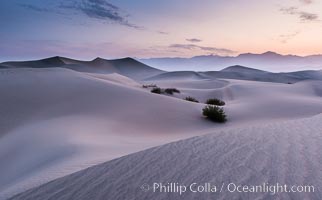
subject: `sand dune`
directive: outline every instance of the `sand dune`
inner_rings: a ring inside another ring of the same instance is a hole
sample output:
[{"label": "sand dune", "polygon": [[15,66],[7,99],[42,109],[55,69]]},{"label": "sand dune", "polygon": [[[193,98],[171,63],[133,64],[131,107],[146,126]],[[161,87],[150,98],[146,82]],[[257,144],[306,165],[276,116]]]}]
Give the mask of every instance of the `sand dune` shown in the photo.
[{"label": "sand dune", "polygon": [[[16,196],[10,199],[38,200],[53,199],[78,199],[82,200],[97,199],[138,199],[244,199],[281,199],[285,200],[322,199],[322,194],[319,189],[322,185],[322,174],[321,170],[322,160],[320,154],[322,150],[322,126],[321,122],[322,116],[319,115],[311,118],[272,124],[252,126],[246,128],[225,130],[205,136],[192,138],[150,149],[98,165],[54,181]],[[155,183],[162,183],[166,184],[171,182],[183,185],[211,183],[219,185],[231,183],[245,185],[259,185],[263,183],[297,185],[308,185],[316,187],[315,192],[307,193],[278,193],[274,195],[270,193],[230,193],[225,185],[223,192],[211,193],[207,192],[201,193],[186,192],[181,195],[177,193],[154,192],[152,190],[145,192],[140,189],[141,185],[145,183],[151,186]]]},{"label": "sand dune", "polygon": [[53,57],[39,60],[29,61],[20,61],[6,62],[2,63],[3,66],[12,67],[22,68],[26,67],[31,68],[42,68],[55,67],[59,67],[65,64],[61,57],[55,56],[57,57]]},{"label": "sand dune", "polygon": [[189,71],[181,71],[179,72],[167,72],[145,79],[145,81],[165,80],[196,80],[205,79],[209,79],[210,77],[197,72]]},{"label": "sand dune", "polygon": [[223,69],[219,71],[226,72],[237,72],[252,73],[268,73],[268,71],[265,71],[257,69],[246,67],[238,65],[234,65],[236,66],[231,66]]},{"label": "sand dune", "polygon": [[293,83],[305,80],[322,80],[322,75],[321,71],[313,71],[315,70],[283,73],[275,73],[254,69],[241,66],[232,66],[219,71],[195,72],[190,71],[168,72],[163,73],[155,76],[149,77],[146,81],[174,80],[188,79],[192,80],[205,79],[212,79],[216,78],[229,79],[245,80],[265,82],[286,83]]},{"label": "sand dune", "polygon": [[[276,76],[269,72],[235,66],[218,73],[232,74],[233,79],[217,77],[216,72],[187,72],[165,73],[144,66],[132,59],[109,61],[99,58],[92,61],[79,61],[66,58],[56,57],[38,61],[1,64],[10,68],[0,70],[0,188],[0,199],[5,199],[13,195],[91,166],[149,148],[199,135],[213,133],[213,135],[197,138],[201,143],[214,141],[211,137],[236,142],[227,143],[227,147],[210,143],[206,150],[199,146],[201,152],[206,151],[206,157],[214,156],[226,164],[227,154],[219,156],[217,152],[224,152],[228,149],[239,151],[243,146],[242,142],[236,141],[236,137],[244,137],[245,145],[254,146],[257,141],[260,147],[266,139],[270,139],[268,145],[283,148],[282,143],[298,146],[300,142],[281,135],[285,129],[287,134],[304,131],[302,134],[311,134],[305,132],[312,123],[312,137],[319,139],[315,132],[321,131],[315,124],[321,117],[311,117],[322,113],[322,81],[318,80],[320,71],[308,71],[291,73],[287,73],[287,77],[296,77],[294,84],[284,84],[290,80],[282,76]],[[138,156],[152,153],[156,150],[149,150],[120,159],[119,170],[132,168],[132,158],[146,163],[151,162],[153,167],[168,161],[186,163],[193,154],[181,155],[172,157],[173,146],[189,145],[194,139],[162,146],[161,149],[169,148],[168,157],[155,162],[148,156]],[[204,119],[200,113],[206,99],[215,97],[226,101],[225,109],[229,120],[225,125],[215,124]],[[156,95],[141,86],[147,83],[154,83],[161,87],[177,87],[182,93],[173,95]],[[19,198],[45,199],[52,196],[43,196],[42,191],[53,191],[55,188],[45,186],[44,190],[35,189],[23,194]],[[122,199],[130,190],[118,196],[111,191],[112,186],[108,185],[100,191],[97,187],[97,195],[111,194],[114,199]],[[187,96],[193,96],[202,103],[194,103],[181,100]],[[110,177],[118,184],[123,185],[124,177],[117,181],[112,173],[105,178],[109,183]],[[259,159],[257,154],[251,153],[245,156],[235,156],[236,160],[254,156]],[[68,188],[72,191],[77,191],[69,183],[70,178],[66,178],[66,184],[63,189]],[[78,174],[84,178],[78,183],[90,183],[89,176]],[[136,172],[132,174],[122,174],[132,179],[138,178]],[[146,174],[156,178],[164,172],[155,174],[151,171]],[[280,146],[274,141],[278,137],[284,139]],[[207,173],[203,170],[211,166],[206,165],[197,170],[201,173]],[[298,152],[301,158],[316,150],[312,149],[302,156],[302,152]],[[58,193],[57,199],[67,198],[72,193],[67,193],[65,198]],[[270,157],[271,161],[277,162],[275,158],[282,159],[287,157]],[[233,167],[229,165],[225,169],[235,171]],[[294,159],[284,170],[290,170],[288,166],[292,166]],[[297,128],[292,126],[298,122],[301,126]],[[275,125],[271,123],[276,123],[277,133],[273,132]],[[257,163],[254,168],[261,168],[261,164]],[[257,129],[261,131],[257,137],[255,133]],[[303,141],[303,145],[308,145],[310,141]],[[318,163],[313,163],[311,167],[317,167]],[[211,145],[217,146],[212,150],[209,149]],[[248,163],[256,163],[254,158]],[[226,136],[220,131],[225,129]],[[165,156],[161,151],[159,156]],[[118,174],[117,168],[113,173]],[[305,137],[300,133],[298,137]],[[106,164],[111,167],[115,164]],[[85,195],[84,199],[90,198]],[[184,176],[180,175],[178,180]]]},{"label": "sand dune", "polygon": [[137,87],[142,87],[142,85],[134,80],[122,75],[118,74],[119,73],[106,74],[88,73],[87,74],[87,75],[103,80],[109,81],[111,82],[120,84],[124,86]]},{"label": "sand dune", "polygon": [[10,67],[5,66],[0,64],[0,69],[5,69]]},{"label": "sand dune", "polygon": [[0,169],[0,197],[35,186],[57,177],[65,175],[92,165],[153,146],[197,134],[213,126],[210,122],[203,120],[200,116],[200,105],[187,102],[174,98],[152,94],[148,91],[143,90],[141,86],[137,86],[133,80],[114,74],[94,76],[60,68],[26,69],[16,69],[0,70],[0,89],[2,96],[0,100],[0,121],[1,125],[0,148],[0,158],[1,162]]},{"label": "sand dune", "polygon": [[294,83],[299,81],[308,80],[322,80],[322,75],[321,71],[317,70],[301,71],[294,72],[274,73],[241,66],[231,66],[217,72],[205,72],[205,74],[209,76],[213,76],[219,78],[224,78],[244,80],[248,80],[268,82],[287,83]]},{"label": "sand dune", "polygon": [[322,112],[321,92],[321,81],[305,81],[292,84],[261,82],[228,79],[224,80],[218,80],[213,80],[169,81],[154,81],[148,83],[155,83],[161,87],[177,87],[181,92],[180,94],[176,94],[175,96],[182,99],[188,96],[194,97],[201,102],[205,102],[207,99],[216,97],[225,100],[227,103],[226,110],[229,114],[231,123],[249,122],[261,120],[273,120],[290,119],[310,116],[318,114]]},{"label": "sand dune", "polygon": [[229,79],[248,80],[269,82],[292,83],[304,80],[322,80],[322,74],[321,70],[312,70],[292,72],[276,73],[269,72],[237,65],[228,67],[219,71],[196,72],[192,71],[166,72],[149,66],[142,63],[131,58],[127,58],[112,60],[108,60],[101,58],[97,58],[91,61],[83,61],[57,56],[40,60],[15,62],[7,62],[1,63],[0,68],[37,68],[60,67],[70,69],[81,72],[96,73],[106,74],[117,73],[131,78],[137,80],[158,80],[201,79],[224,78]]},{"label": "sand dune", "polygon": [[137,61],[131,58],[127,58],[112,60],[108,60],[100,58],[97,58],[91,61],[84,61],[76,60],[68,58],[61,57],[55,56],[57,57],[53,57],[45,59],[32,61],[10,62],[5,62],[0,65],[10,68],[39,68],[58,67],[70,69],[81,72],[98,73],[108,74],[113,73],[118,73],[134,79],[139,80],[147,78],[151,76],[154,76],[163,72],[163,71],[153,68]]}]

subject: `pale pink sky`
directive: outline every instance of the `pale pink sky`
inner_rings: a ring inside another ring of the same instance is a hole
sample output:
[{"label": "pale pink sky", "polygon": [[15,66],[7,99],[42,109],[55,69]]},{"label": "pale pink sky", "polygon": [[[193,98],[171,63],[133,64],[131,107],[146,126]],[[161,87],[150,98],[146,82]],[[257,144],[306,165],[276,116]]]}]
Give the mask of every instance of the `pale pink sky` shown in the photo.
[{"label": "pale pink sky", "polygon": [[125,0],[95,1],[83,0],[64,1],[44,0],[31,0],[26,3],[16,0],[3,2],[0,11],[0,24],[1,28],[0,37],[0,60],[35,58],[58,55],[84,59],[91,59],[98,56],[108,58],[124,57],[128,56],[141,58],[156,57],[189,57],[199,55],[215,54],[222,55],[235,55],[248,52],[257,53],[272,51],[283,54],[309,55],[314,54],[322,54],[322,0],[181,0],[167,0],[157,1],[143,0],[135,1]]}]

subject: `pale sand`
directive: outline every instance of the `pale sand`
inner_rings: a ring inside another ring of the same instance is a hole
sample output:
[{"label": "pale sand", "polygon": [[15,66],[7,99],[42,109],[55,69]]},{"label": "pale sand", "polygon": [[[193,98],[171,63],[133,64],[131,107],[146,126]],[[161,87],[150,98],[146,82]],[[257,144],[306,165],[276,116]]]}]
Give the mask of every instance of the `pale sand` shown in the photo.
[{"label": "pale sand", "polygon": [[[179,72],[177,80],[173,78],[155,81],[150,78],[149,83],[156,83],[163,87],[177,87],[183,92],[179,95],[169,96],[153,94],[147,89],[143,89],[140,83],[118,74],[100,73],[96,71],[76,72],[71,70],[59,68],[50,68],[38,69],[22,68],[20,69],[1,69],[0,74],[0,90],[1,94],[0,103],[0,200],[57,178],[112,159],[166,143],[208,133],[214,133],[214,138],[220,130],[230,129],[229,133],[236,136],[240,133],[247,138],[254,137],[255,141],[260,140],[266,135],[271,137],[274,146],[274,126],[267,125],[259,128],[263,133],[256,137],[253,132],[247,133],[245,127],[256,127],[260,124],[278,123],[277,127],[281,126],[279,122],[290,121],[294,129],[307,134],[302,126],[296,127],[296,123],[291,121],[306,118],[309,127],[310,117],[322,113],[322,87],[321,81],[304,81],[293,84],[236,80],[228,79],[224,80],[204,78],[193,76],[182,78]],[[208,98],[216,97],[224,99],[227,104],[226,109],[229,119],[228,123],[224,125],[214,124],[204,119],[200,113],[205,104],[198,104],[181,100],[186,96],[194,96],[203,102]],[[209,152],[214,154],[224,151],[225,147],[219,147]],[[103,189],[97,193],[112,192],[110,188]],[[227,148],[234,148],[227,138]],[[285,128],[287,135],[293,132]],[[148,173],[152,176],[159,176],[157,170],[155,175],[151,175],[152,171]],[[245,157],[235,157],[236,161]],[[135,159],[144,160],[144,158],[135,157]],[[47,196],[38,196],[43,200]],[[320,163],[313,163],[315,168]],[[318,127],[314,123],[313,130]],[[84,175],[84,183],[88,182]],[[270,173],[275,173],[274,167]],[[65,184],[64,188],[71,187]],[[277,134],[282,134],[282,129]],[[192,144],[187,143],[187,147]]]},{"label": "pale sand", "polygon": [[[286,200],[321,199],[322,173],[321,169],[322,163],[321,153],[322,149],[322,115],[309,118],[285,122],[248,126],[247,128],[231,129],[220,131],[204,136],[196,137],[160,146],[113,160],[56,180],[37,188],[27,191],[11,199],[36,200],[56,199],[65,200],[74,199],[89,200],[93,199],[98,200],[112,199],[116,200],[131,199],[175,199],[228,199],[232,200],[247,199],[281,199]],[[231,183],[251,186],[261,185],[265,183],[273,184],[308,185],[316,187],[313,193],[278,193],[273,195],[268,192],[248,193],[228,192],[227,185]],[[183,185],[211,183],[219,188],[217,193],[199,193],[187,192],[180,195],[176,193],[154,192],[150,191],[146,192],[139,189],[143,183],[152,186],[154,182],[166,184],[171,182]],[[223,183],[225,184],[221,193],[219,191]]]}]

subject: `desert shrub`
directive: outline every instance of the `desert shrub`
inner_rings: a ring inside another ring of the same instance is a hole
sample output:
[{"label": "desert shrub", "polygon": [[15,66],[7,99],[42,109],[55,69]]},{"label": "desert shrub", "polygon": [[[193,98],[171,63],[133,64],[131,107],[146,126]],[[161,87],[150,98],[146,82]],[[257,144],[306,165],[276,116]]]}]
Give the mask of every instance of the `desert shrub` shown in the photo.
[{"label": "desert shrub", "polygon": [[193,97],[189,96],[187,97],[183,100],[194,102],[199,103],[199,101]]},{"label": "desert shrub", "polygon": [[142,85],[143,88],[155,88],[158,86],[155,84],[145,84],[147,85]]},{"label": "desert shrub", "polygon": [[180,91],[178,89],[174,88],[166,88],[164,91],[164,93],[168,94],[173,95],[173,93],[180,93]]},{"label": "desert shrub", "polygon": [[151,91],[152,93],[161,94],[162,90],[161,92],[161,88],[157,87],[155,89],[154,87]]},{"label": "desert shrub", "polygon": [[225,104],[225,102],[219,99],[215,98],[211,99],[208,99],[206,102],[206,104],[211,105],[224,106]]},{"label": "desert shrub", "polygon": [[227,121],[226,115],[223,108],[217,107],[219,106],[208,105],[207,106],[203,108],[203,115],[212,121],[216,122],[223,123]]}]

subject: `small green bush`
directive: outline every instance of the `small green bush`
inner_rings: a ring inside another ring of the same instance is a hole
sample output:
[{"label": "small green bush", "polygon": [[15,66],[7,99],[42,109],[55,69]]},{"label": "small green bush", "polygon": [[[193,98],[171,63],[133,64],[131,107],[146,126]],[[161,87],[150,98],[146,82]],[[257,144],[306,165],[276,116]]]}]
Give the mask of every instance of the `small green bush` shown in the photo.
[{"label": "small green bush", "polygon": [[193,102],[198,103],[199,103],[199,101],[193,97],[189,96],[184,99],[184,100]]},{"label": "small green bush", "polygon": [[161,94],[162,90],[161,92],[161,88],[157,87],[155,89],[154,87],[151,91],[151,93]]},{"label": "small green bush", "polygon": [[164,93],[168,94],[173,95],[173,93],[180,93],[180,91],[178,89],[174,88],[166,88],[164,91]]},{"label": "small green bush", "polygon": [[225,102],[219,99],[215,98],[211,99],[208,99],[206,102],[206,104],[210,105],[223,106],[225,105]]},{"label": "small green bush", "polygon": [[212,121],[221,123],[225,123],[227,120],[226,113],[225,115],[224,109],[217,106],[209,105],[207,105],[207,106],[203,108],[203,115]]}]

